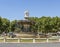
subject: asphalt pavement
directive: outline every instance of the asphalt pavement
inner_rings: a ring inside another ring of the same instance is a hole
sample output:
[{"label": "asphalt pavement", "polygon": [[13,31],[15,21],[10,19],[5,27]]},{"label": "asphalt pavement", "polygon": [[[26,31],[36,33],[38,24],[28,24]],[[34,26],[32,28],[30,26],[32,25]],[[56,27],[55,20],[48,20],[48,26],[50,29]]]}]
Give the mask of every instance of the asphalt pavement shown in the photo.
[{"label": "asphalt pavement", "polygon": [[60,47],[60,43],[58,42],[54,43],[0,43],[0,47]]}]

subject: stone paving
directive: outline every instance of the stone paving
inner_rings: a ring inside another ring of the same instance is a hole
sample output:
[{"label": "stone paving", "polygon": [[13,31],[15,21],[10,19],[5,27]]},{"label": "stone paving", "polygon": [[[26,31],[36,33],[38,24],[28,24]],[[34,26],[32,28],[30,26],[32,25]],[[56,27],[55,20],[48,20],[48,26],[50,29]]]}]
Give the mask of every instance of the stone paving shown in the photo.
[{"label": "stone paving", "polygon": [[60,43],[58,42],[54,43],[0,43],[0,47],[60,47]]}]

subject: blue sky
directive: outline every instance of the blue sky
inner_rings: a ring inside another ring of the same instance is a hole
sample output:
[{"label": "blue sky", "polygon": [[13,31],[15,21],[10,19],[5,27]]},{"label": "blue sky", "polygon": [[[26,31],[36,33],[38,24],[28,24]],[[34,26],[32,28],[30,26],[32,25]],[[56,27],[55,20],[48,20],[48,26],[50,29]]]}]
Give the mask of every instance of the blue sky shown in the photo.
[{"label": "blue sky", "polygon": [[29,10],[29,12],[31,17],[35,17],[48,16],[55,17],[56,16],[60,17],[60,0],[0,0],[0,16],[6,18],[10,20],[15,20],[15,19],[19,20],[20,19],[24,19],[24,12],[25,10]]}]

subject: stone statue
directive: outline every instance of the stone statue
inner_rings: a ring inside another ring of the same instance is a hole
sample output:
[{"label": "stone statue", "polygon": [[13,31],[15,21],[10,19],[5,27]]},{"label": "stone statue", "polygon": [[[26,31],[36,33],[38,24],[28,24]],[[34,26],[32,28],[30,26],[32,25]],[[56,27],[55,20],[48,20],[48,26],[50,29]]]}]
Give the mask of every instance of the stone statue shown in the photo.
[{"label": "stone statue", "polygon": [[28,18],[29,17],[29,13],[27,9],[24,13],[26,15],[23,17]]}]

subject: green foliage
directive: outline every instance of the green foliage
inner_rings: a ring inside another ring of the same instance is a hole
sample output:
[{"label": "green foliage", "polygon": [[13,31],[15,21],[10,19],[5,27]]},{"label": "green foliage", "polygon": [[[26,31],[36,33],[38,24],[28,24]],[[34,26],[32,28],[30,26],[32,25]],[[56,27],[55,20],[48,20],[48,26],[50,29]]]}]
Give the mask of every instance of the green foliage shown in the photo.
[{"label": "green foliage", "polygon": [[[34,23],[36,23],[31,26],[31,30],[35,32],[41,32],[45,33],[54,32],[60,31],[60,17],[55,16],[57,17],[47,17],[43,16],[39,18],[37,17],[31,17],[27,19],[30,20],[34,22]],[[23,26],[20,24],[19,23],[17,27],[17,22],[21,21],[19,20],[15,20],[11,21],[5,18],[0,17],[0,33],[5,32],[9,32],[14,31],[12,32],[16,31],[14,32],[20,32]]]},{"label": "green foliage", "polygon": [[32,29],[34,30],[37,29],[36,31],[39,32],[49,33],[50,32],[55,32],[60,31],[60,18],[56,16],[57,17],[47,17],[43,16],[39,18],[37,17],[32,17],[28,19],[35,21],[35,24]]}]

